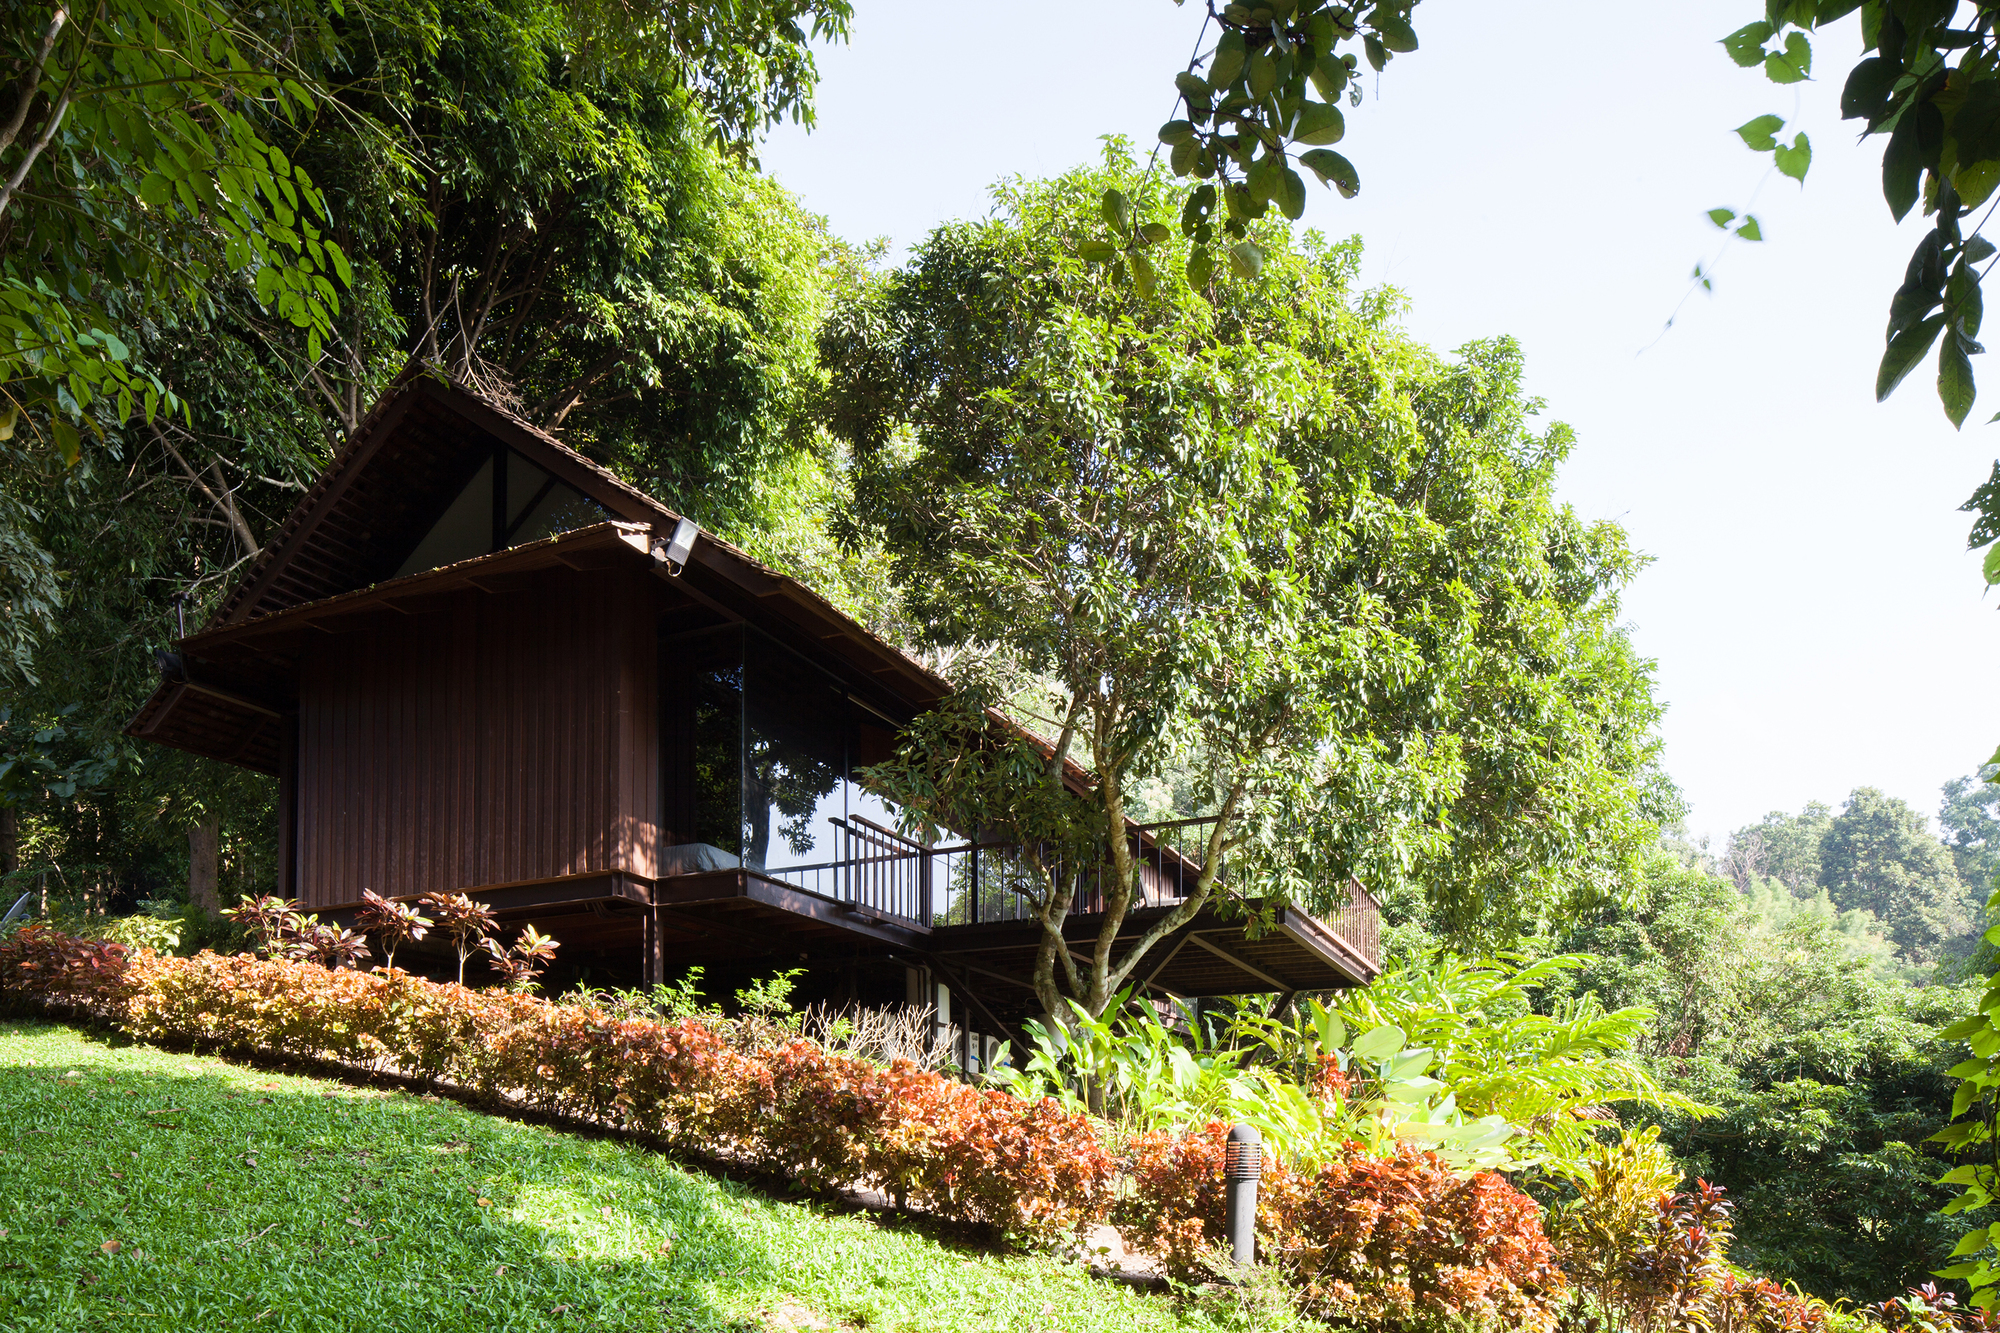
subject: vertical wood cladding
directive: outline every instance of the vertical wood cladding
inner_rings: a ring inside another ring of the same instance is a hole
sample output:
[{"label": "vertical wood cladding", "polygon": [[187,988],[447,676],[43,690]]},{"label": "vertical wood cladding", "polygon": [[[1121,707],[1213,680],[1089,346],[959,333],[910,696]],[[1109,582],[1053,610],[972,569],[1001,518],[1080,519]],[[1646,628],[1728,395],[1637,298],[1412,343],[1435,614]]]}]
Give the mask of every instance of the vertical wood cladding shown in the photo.
[{"label": "vertical wood cladding", "polygon": [[311,908],[354,902],[366,888],[391,896],[617,871],[650,878],[656,873],[658,786],[653,579],[643,573],[620,571],[540,574],[503,593],[458,592],[414,615],[376,617],[304,654],[300,693],[297,794],[299,894]]}]

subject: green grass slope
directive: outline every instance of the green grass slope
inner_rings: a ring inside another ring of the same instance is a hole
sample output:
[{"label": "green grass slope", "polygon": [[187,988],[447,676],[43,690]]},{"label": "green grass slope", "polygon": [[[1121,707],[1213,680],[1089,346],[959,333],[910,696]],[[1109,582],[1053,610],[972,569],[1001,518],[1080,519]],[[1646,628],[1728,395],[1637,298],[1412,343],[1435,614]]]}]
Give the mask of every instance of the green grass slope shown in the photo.
[{"label": "green grass slope", "polygon": [[142,1046],[117,1046],[59,1025],[0,1022],[0,1330],[41,1333],[86,1329],[463,1331],[859,1328],[893,1330],[1087,1330],[1091,1333],[1212,1328],[1205,1317],[1046,1259],[959,1248],[909,1224],[772,1199],[621,1142],[588,1139],[480,1114],[443,1100],[267,1072]]}]

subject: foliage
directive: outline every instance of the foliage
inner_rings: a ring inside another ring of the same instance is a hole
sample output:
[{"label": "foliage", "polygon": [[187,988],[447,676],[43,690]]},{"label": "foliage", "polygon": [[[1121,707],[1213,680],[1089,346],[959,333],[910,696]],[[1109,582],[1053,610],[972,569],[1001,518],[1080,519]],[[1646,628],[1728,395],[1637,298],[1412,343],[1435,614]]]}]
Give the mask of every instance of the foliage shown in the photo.
[{"label": "foliage", "polygon": [[1962,1307],[1954,1295],[1930,1282],[1911,1289],[1905,1296],[1880,1302],[1866,1309],[1872,1322],[1895,1333],[1954,1333],[1958,1330],[1990,1330],[2000,1325],[1991,1309]]},{"label": "foliage", "polygon": [[217,288],[234,288],[304,332],[315,355],[339,308],[335,285],[349,281],[349,262],[330,234],[327,203],[310,177],[271,142],[271,129],[312,116],[320,97],[302,81],[296,52],[325,46],[332,38],[324,14],[314,6],[250,12],[211,0],[105,0],[74,15],[64,3],[13,6],[0,30],[7,65],[16,75],[0,138],[0,399],[0,440],[24,429],[74,463],[84,429],[102,431],[98,408],[122,423],[139,407],[149,421],[169,394],[157,375],[134,368],[131,345],[140,326],[215,310]]},{"label": "foliage", "polygon": [[[1642,775],[1654,751],[1649,676],[1616,626],[1616,590],[1638,565],[1615,526],[1581,524],[1551,494],[1567,431],[1531,432],[1512,345],[1477,345],[1449,364],[1394,332],[1392,302],[1353,292],[1357,252],[1267,226],[1262,276],[1211,305],[1181,290],[1145,294],[1070,255],[1067,241],[1088,228],[1107,184],[1127,190],[1137,218],[1171,215],[1182,200],[1112,145],[1103,169],[1000,187],[994,221],[940,228],[909,261],[832,319],[820,343],[833,381],[828,420],[855,450],[856,516],[849,537],[881,542],[924,648],[955,655],[963,708],[930,714],[873,777],[917,821],[937,829],[1003,829],[1025,846],[1020,890],[1037,919],[1059,920],[1087,875],[1110,923],[1079,964],[1044,930],[1035,979],[1045,1013],[1065,1015],[1065,996],[1100,1014],[1151,947],[1210,901],[1225,857],[1233,893],[1330,905],[1352,871],[1374,886],[1418,882],[1455,928],[1503,936],[1566,901],[1618,894],[1648,825]],[[1186,772],[1196,812],[1218,817],[1187,898],[1122,951],[1112,941],[1132,902],[1134,867],[1119,830],[1134,793],[1169,769]],[[986,707],[1005,708],[1038,738],[995,732]],[[1070,785],[1070,760],[1090,768],[1094,781]]]},{"label": "foliage", "polygon": [[1969,776],[1953,779],[1944,784],[1938,817],[1941,837],[1952,857],[1960,879],[1967,889],[1979,894],[1989,893],[2000,870],[2000,839],[1995,838],[1996,825],[2000,825],[2000,785],[1992,781],[2000,769],[1988,764]]},{"label": "foliage", "polygon": [[481,942],[489,956],[493,969],[500,974],[505,984],[511,989],[532,990],[538,978],[554,957],[560,942],[540,932],[531,924],[525,927],[510,947],[489,936]]},{"label": "foliage", "polygon": [[1943,956],[1950,945],[1971,933],[1978,916],[1978,900],[1967,893],[1946,848],[1931,833],[1921,815],[1872,788],[1858,788],[1831,822],[1822,845],[1822,881],[1835,904],[1844,910],[1866,909],[1884,923],[1891,937],[1911,960],[1928,963]]},{"label": "foliage", "polygon": [[233,907],[223,909],[221,914],[245,930],[258,954],[271,958],[287,956],[289,943],[299,919],[296,902],[273,895],[245,896]]},{"label": "foliage", "polygon": [[[1948,0],[1772,0],[1762,17],[1724,38],[1722,44],[1739,66],[1760,66],[1772,82],[1789,85],[1811,77],[1814,35],[1858,11],[1862,56],[1846,75],[1840,100],[1843,119],[1861,121],[1863,138],[1882,134],[1882,195],[1898,222],[1920,203],[1933,224],[1918,244],[1891,302],[1876,387],[1878,401],[1893,392],[1937,345],[1937,393],[1948,420],[1961,428],[1977,396],[1971,357],[1984,351],[1978,340],[1983,314],[1982,265],[1996,249],[1980,232],[1992,213],[1982,213],[2000,180],[2000,41],[1994,0]],[[1802,131],[1788,145],[1779,136],[1784,119],[1766,114],[1737,130],[1752,150],[1772,153],[1776,170],[1803,182],[1810,166],[1811,147]],[[1963,507],[1977,516],[1968,544],[1976,550],[2000,538],[2000,461]],[[2000,545],[1985,558],[1988,583],[2000,582]]]},{"label": "foliage", "polygon": [[[1377,1328],[1552,1328],[1552,1308],[1545,1298],[1562,1288],[1535,1204],[1491,1172],[1467,1176],[1451,1170],[1438,1158],[1405,1145],[1384,1159],[1354,1147],[1313,1171],[1294,1171],[1281,1162],[1267,1164],[1258,1195],[1259,1250],[1262,1261],[1279,1265],[1298,1287],[1302,1309],[1317,1317]],[[1126,1166],[1135,1186],[1116,1214],[1121,1229],[1183,1277],[1201,1272],[1204,1253],[1224,1238],[1225,1202],[1221,1171],[1228,1125],[1217,1120],[1179,1134],[1154,1130],[1133,1138]]]},{"label": "foliage", "polygon": [[1896,970],[1883,971],[1825,916],[1802,912],[1775,926],[1751,913],[1752,902],[1689,849],[1662,848],[1637,905],[1589,914],[1541,946],[1552,952],[1591,954],[1597,960],[1553,980],[1535,1006],[1546,1011],[1564,993],[1595,993],[1606,1006],[1644,1005],[1658,1014],[1632,1051],[1664,1088],[1717,1109],[1701,1120],[1675,1110],[1634,1108],[1627,1125],[1655,1122],[1684,1173],[1730,1186],[1737,1262],[1830,1299],[1875,1300],[1919,1282],[1944,1263],[1957,1231],[1938,1211],[1953,1193],[1932,1183],[1948,1164],[1940,1150],[1923,1141],[1943,1124],[1949,1085],[1941,1073],[1957,1058],[1939,1033],[1969,1006],[1976,993],[1955,985],[1910,986]]},{"label": "foliage", "polygon": [[[1416,51],[1419,43],[1410,18],[1418,0],[1391,0],[1366,7],[1330,0],[1283,0],[1279,3],[1212,3],[1193,57],[1175,81],[1184,115],[1169,121],[1158,132],[1175,176],[1215,181],[1192,192],[1180,216],[1180,232],[1194,242],[1183,267],[1190,288],[1205,290],[1226,264],[1240,278],[1256,279],[1266,254],[1249,227],[1275,204],[1282,216],[1296,221],[1304,212],[1307,188],[1291,164],[1291,150],[1299,147],[1298,162],[1347,199],[1360,191],[1356,167],[1329,146],[1344,138],[1343,93],[1351,108],[1361,106],[1360,58],[1379,74],[1396,54]],[[1104,219],[1113,241],[1090,240],[1077,246],[1079,257],[1124,268],[1141,291],[1151,291],[1157,280],[1147,249],[1169,236],[1165,226],[1136,219],[1123,195],[1106,195]],[[1207,52],[1201,49],[1212,26],[1218,41]],[[1337,49],[1356,41],[1360,55]]]},{"label": "foliage", "polygon": [[997,1081],[1024,1096],[1055,1096],[1076,1109],[1090,1109],[1136,1132],[1179,1129],[1211,1120],[1253,1123],[1276,1154],[1299,1167],[1332,1159],[1356,1142],[1381,1155],[1402,1143],[1427,1144],[1458,1169],[1535,1166],[1560,1174],[1582,1168],[1595,1144],[1593,1132],[1619,1102],[1699,1116],[1707,1109],[1662,1087],[1631,1051],[1655,1015],[1637,1006],[1606,1014],[1592,995],[1556,999],[1553,1016],[1529,1008],[1540,987],[1595,960],[1562,956],[1523,966],[1510,958],[1471,962],[1444,954],[1428,963],[1392,968],[1368,987],[1345,993],[1331,1010],[1312,999],[1290,1020],[1240,1010],[1219,1032],[1200,1020],[1187,1025],[1186,1037],[1165,1025],[1151,1004],[1124,1002],[1096,1020],[1077,1007],[1059,1035],[1031,1022],[1029,1047],[993,1073]]},{"label": "foliage", "polygon": [[19,807],[47,798],[65,798],[107,779],[113,762],[101,751],[78,755],[74,746],[64,744],[75,737],[73,718],[81,706],[73,703],[51,718],[16,717],[12,706],[0,706],[0,807]]},{"label": "foliage", "polygon": [[423,940],[435,923],[432,918],[424,916],[414,905],[386,898],[367,888],[362,907],[356,911],[355,926],[364,933],[377,936],[384,947],[384,968],[393,969],[394,951],[403,943]]},{"label": "foliage", "polygon": [[1028,1046],[1017,1054],[1009,1050],[996,1062],[991,1076],[998,1085],[1025,1099],[1053,1097],[1076,1111],[1088,1110],[1134,1132],[1179,1128],[1212,1120],[1255,1123],[1274,1152],[1288,1159],[1315,1158],[1339,1137],[1341,1120],[1308,1091],[1279,1072],[1251,1066],[1252,1048],[1202,1041],[1197,1027],[1192,1045],[1163,1024],[1150,1003],[1122,1003],[1101,1019],[1072,1003],[1071,1020],[1054,1032],[1031,1019],[1026,1025]]},{"label": "foliage", "polygon": [[1536,1204],[1491,1171],[1462,1176],[1434,1154],[1404,1148],[1388,1159],[1356,1154],[1306,1179],[1291,1212],[1289,1235],[1275,1249],[1301,1282],[1303,1307],[1320,1318],[1414,1331],[1456,1329],[1548,1331],[1554,1327],[1552,1301],[1565,1283],[1541,1228]]},{"label": "foliage", "polygon": [[[1453,1172],[1438,1156],[1405,1145],[1383,1158],[1354,1146],[1314,1170],[1294,1170],[1281,1161],[1267,1163],[1257,1199],[1260,1260],[1280,1266],[1297,1286],[1302,1309],[1317,1317],[1373,1328],[1553,1328],[1553,1308],[1547,1299],[1563,1287],[1534,1203],[1494,1174]],[[1225,1236],[1225,1200],[1221,1171],[1228,1125],[1216,1120],[1179,1134],[1156,1130],[1133,1138],[1126,1167],[1135,1184],[1116,1214],[1121,1229],[1182,1277],[1201,1273],[1204,1254]]]},{"label": "foliage", "polygon": [[1518,956],[1469,960],[1446,953],[1426,962],[1389,969],[1370,986],[1340,995],[1335,1011],[1357,1034],[1390,1028],[1433,1057],[1426,1074],[1450,1088],[1460,1112],[1469,1117],[1500,1116],[1526,1140],[1509,1146],[1516,1162],[1565,1172],[1582,1163],[1593,1145],[1595,1124],[1612,1117],[1611,1104],[1625,1102],[1698,1116],[1706,1111],[1683,1095],[1665,1090],[1631,1052],[1657,1014],[1645,1006],[1629,1006],[1607,1013],[1594,993],[1554,999],[1544,1014],[1530,1007],[1540,991],[1561,974],[1574,972],[1596,960],[1579,955],[1559,955],[1529,962]]},{"label": "foliage", "polygon": [[0,1120],[10,1131],[0,1170],[7,1280],[0,1284],[0,1327],[47,1330],[138,1324],[192,1330],[275,1326],[287,1330],[427,1329],[435,1333],[550,1333],[583,1327],[610,1333],[725,1333],[816,1324],[951,1333],[1031,1333],[1051,1329],[1131,1333],[1225,1333],[1240,1326],[1128,1285],[1097,1280],[1066,1256],[1012,1253],[708,1171],[618,1136],[569,1134],[394,1087],[285,1073],[36,1023],[0,1023]]},{"label": "foliage", "polygon": [[496,925],[496,920],[488,909],[464,894],[434,891],[420,897],[417,901],[419,907],[428,911],[438,931],[450,939],[458,958],[458,982],[463,986],[465,963],[469,957],[483,948]]},{"label": "foliage", "polygon": [[[1943,1183],[1959,1186],[1962,1192],[1944,1208],[1948,1215],[1972,1214],[1991,1207],[2000,1194],[2000,978],[1988,978],[1987,988],[1972,1007],[1973,1012],[1944,1030],[1942,1039],[1964,1042],[1970,1055],[1950,1069],[1949,1076],[1958,1080],[1951,1103],[1951,1123],[1931,1137],[1963,1159],[1940,1178]],[[2000,1311],[2000,1223],[1974,1227],[1963,1234],[1951,1255],[1957,1262],[1939,1271],[1939,1276],[1961,1279],[1972,1289],[1971,1304],[1987,1312]],[[1987,930],[1986,943],[2000,945],[2000,925]]]},{"label": "foliage", "polygon": [[1681,1179],[1681,1170],[1658,1140],[1657,1125],[1607,1139],[1593,1140],[1564,1174],[1574,1193],[1548,1212],[1547,1229],[1562,1266],[1581,1299],[1587,1297],[1600,1311],[1612,1308],[1630,1258],[1639,1251],[1656,1222],[1658,1201],[1672,1192]]}]

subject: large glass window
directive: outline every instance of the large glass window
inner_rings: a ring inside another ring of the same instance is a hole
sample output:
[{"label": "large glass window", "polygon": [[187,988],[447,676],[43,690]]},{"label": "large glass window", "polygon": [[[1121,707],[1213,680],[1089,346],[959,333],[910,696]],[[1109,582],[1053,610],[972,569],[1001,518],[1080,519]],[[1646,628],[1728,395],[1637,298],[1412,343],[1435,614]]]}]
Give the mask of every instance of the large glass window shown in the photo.
[{"label": "large glass window", "polygon": [[888,757],[894,738],[889,724],[853,701],[837,680],[754,630],[732,627],[662,636],[662,746],[666,875],[742,866],[771,873],[852,860],[858,829],[874,835],[895,829],[895,810],[856,781],[854,772]]},{"label": "large glass window", "polygon": [[[600,506],[511,449],[501,448],[484,461],[393,576],[401,577],[456,563],[603,521],[609,517]],[[496,488],[496,463],[500,470]]]}]

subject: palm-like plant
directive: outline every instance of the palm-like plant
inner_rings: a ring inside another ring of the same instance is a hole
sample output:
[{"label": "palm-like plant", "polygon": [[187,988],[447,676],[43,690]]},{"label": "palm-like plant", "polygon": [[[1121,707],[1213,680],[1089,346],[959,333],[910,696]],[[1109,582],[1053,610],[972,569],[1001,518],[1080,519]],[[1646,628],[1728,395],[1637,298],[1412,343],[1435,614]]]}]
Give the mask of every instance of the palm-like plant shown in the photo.
[{"label": "palm-like plant", "polygon": [[245,894],[236,906],[222,910],[221,915],[243,927],[251,934],[256,951],[264,957],[288,957],[304,922],[299,912],[300,903],[272,895],[250,896]]},{"label": "palm-like plant", "polygon": [[435,923],[432,919],[421,914],[415,906],[383,897],[372,890],[364,890],[364,905],[356,912],[356,925],[361,931],[379,936],[385,948],[385,970],[393,972],[393,953],[402,943],[422,940]]},{"label": "palm-like plant", "polygon": [[531,923],[523,931],[511,947],[501,945],[498,940],[489,937],[482,942],[493,969],[501,974],[509,988],[525,989],[531,987],[554,956],[560,942],[538,931]]},{"label": "palm-like plant", "polygon": [[429,912],[437,929],[452,940],[459,961],[458,982],[463,986],[465,963],[472,953],[483,948],[496,924],[492,913],[466,895],[431,892],[418,899],[418,906]]},{"label": "palm-like plant", "polygon": [[300,921],[291,954],[300,961],[314,961],[330,969],[352,968],[371,954],[366,936],[353,930],[320,921],[315,914],[307,916]]}]

